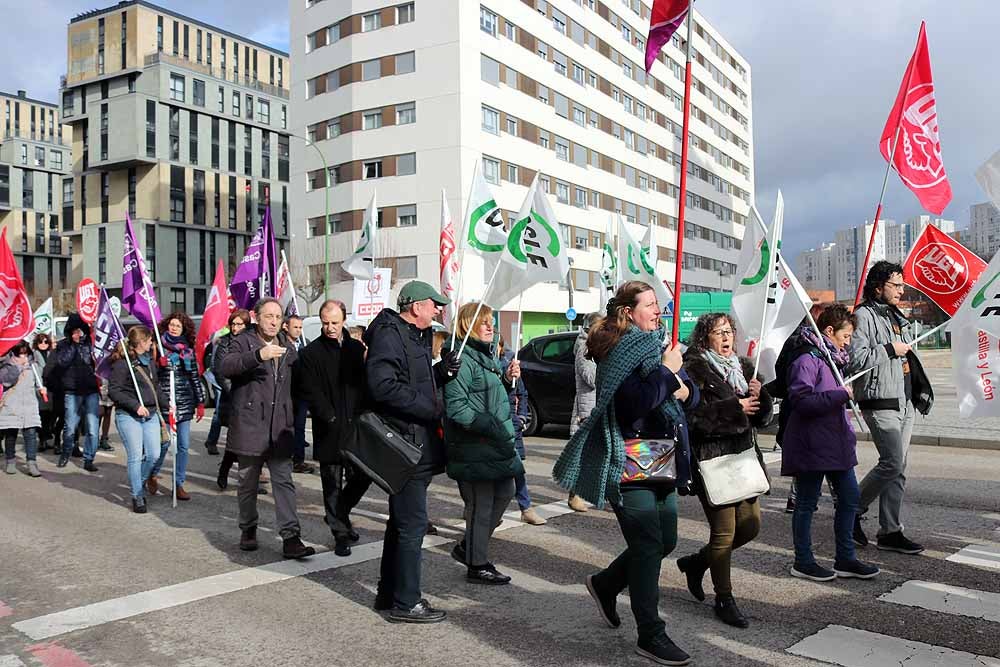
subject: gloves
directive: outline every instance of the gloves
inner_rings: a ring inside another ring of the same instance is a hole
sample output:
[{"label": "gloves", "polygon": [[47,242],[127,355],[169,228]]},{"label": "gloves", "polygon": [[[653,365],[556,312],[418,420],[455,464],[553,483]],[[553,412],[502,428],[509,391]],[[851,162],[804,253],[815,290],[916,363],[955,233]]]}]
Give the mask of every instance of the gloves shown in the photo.
[{"label": "gloves", "polygon": [[196,408],[196,422],[200,422],[204,418],[205,412],[205,406],[202,404],[198,404]]},{"label": "gloves", "polygon": [[445,374],[448,379],[451,379],[455,377],[459,371],[461,366],[461,359],[458,355],[457,351],[449,351],[443,355],[441,362],[444,366],[445,370]]},{"label": "gloves", "polygon": [[159,366],[166,368],[168,364],[168,360],[167,355],[163,354],[159,356],[158,361]]}]

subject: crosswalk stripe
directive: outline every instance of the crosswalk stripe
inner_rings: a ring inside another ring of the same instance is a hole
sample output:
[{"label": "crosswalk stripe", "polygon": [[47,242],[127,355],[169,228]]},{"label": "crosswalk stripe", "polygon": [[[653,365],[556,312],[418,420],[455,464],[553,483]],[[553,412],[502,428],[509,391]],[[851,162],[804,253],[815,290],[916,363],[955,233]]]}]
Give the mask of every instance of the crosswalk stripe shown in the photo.
[{"label": "crosswalk stripe", "polygon": [[837,625],[829,625],[821,631],[804,639],[787,649],[788,653],[847,667],[882,667],[901,664],[926,665],[946,665],[950,667],[1000,667],[1000,659],[955,650]]},{"label": "crosswalk stripe", "polygon": [[24,667],[24,663],[18,656],[14,655],[4,655],[0,657],[0,667]]},{"label": "crosswalk stripe", "polygon": [[1000,594],[957,587],[939,583],[922,581],[907,581],[895,589],[880,596],[879,600],[907,606],[918,607],[934,611],[970,617],[1000,623]]},{"label": "crosswalk stripe", "polygon": [[945,559],[951,562],[973,565],[990,569],[1000,570],[1000,547],[981,545],[970,545]]}]

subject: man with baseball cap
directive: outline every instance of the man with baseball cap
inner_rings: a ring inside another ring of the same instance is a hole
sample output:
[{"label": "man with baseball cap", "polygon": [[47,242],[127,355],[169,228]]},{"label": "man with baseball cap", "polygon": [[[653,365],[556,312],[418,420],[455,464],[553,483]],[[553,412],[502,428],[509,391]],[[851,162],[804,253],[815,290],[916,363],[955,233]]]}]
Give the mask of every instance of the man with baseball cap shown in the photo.
[{"label": "man with baseball cap", "polygon": [[423,281],[411,281],[402,287],[397,298],[398,312],[386,308],[377,315],[363,337],[368,349],[366,368],[366,383],[370,408],[391,426],[422,448],[422,457],[413,476],[400,491],[389,498],[389,518],[386,527],[375,610],[389,612],[388,620],[392,622],[432,623],[444,620],[446,612],[434,609],[421,597],[420,574],[423,540],[427,527],[427,489],[433,475],[443,472],[445,467],[445,452],[439,429],[444,406],[438,390],[457,374],[460,363],[456,353],[448,351],[436,365],[432,364],[432,321],[450,301]]}]

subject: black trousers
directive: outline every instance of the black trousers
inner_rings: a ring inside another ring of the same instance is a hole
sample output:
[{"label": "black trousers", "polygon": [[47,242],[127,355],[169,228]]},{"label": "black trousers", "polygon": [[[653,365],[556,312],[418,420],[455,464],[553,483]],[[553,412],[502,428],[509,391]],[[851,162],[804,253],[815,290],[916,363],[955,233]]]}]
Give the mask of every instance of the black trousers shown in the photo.
[{"label": "black trousers", "polygon": [[336,539],[342,539],[347,537],[351,529],[350,513],[363,497],[371,484],[371,479],[349,462],[342,464],[320,464],[320,472],[325,509],[325,521]]}]

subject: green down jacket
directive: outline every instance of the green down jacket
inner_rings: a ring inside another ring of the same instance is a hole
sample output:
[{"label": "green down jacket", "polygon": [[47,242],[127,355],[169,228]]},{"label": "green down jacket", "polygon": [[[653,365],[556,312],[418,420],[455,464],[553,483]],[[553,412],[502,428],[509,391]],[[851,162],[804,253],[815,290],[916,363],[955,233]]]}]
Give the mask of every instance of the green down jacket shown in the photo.
[{"label": "green down jacket", "polygon": [[510,414],[510,406],[499,360],[492,356],[487,344],[470,338],[462,356],[460,369],[456,377],[445,386],[445,412],[444,429],[447,448],[447,475],[455,480],[474,481],[499,480],[512,477],[523,472],[523,466],[515,449],[515,434]]}]

